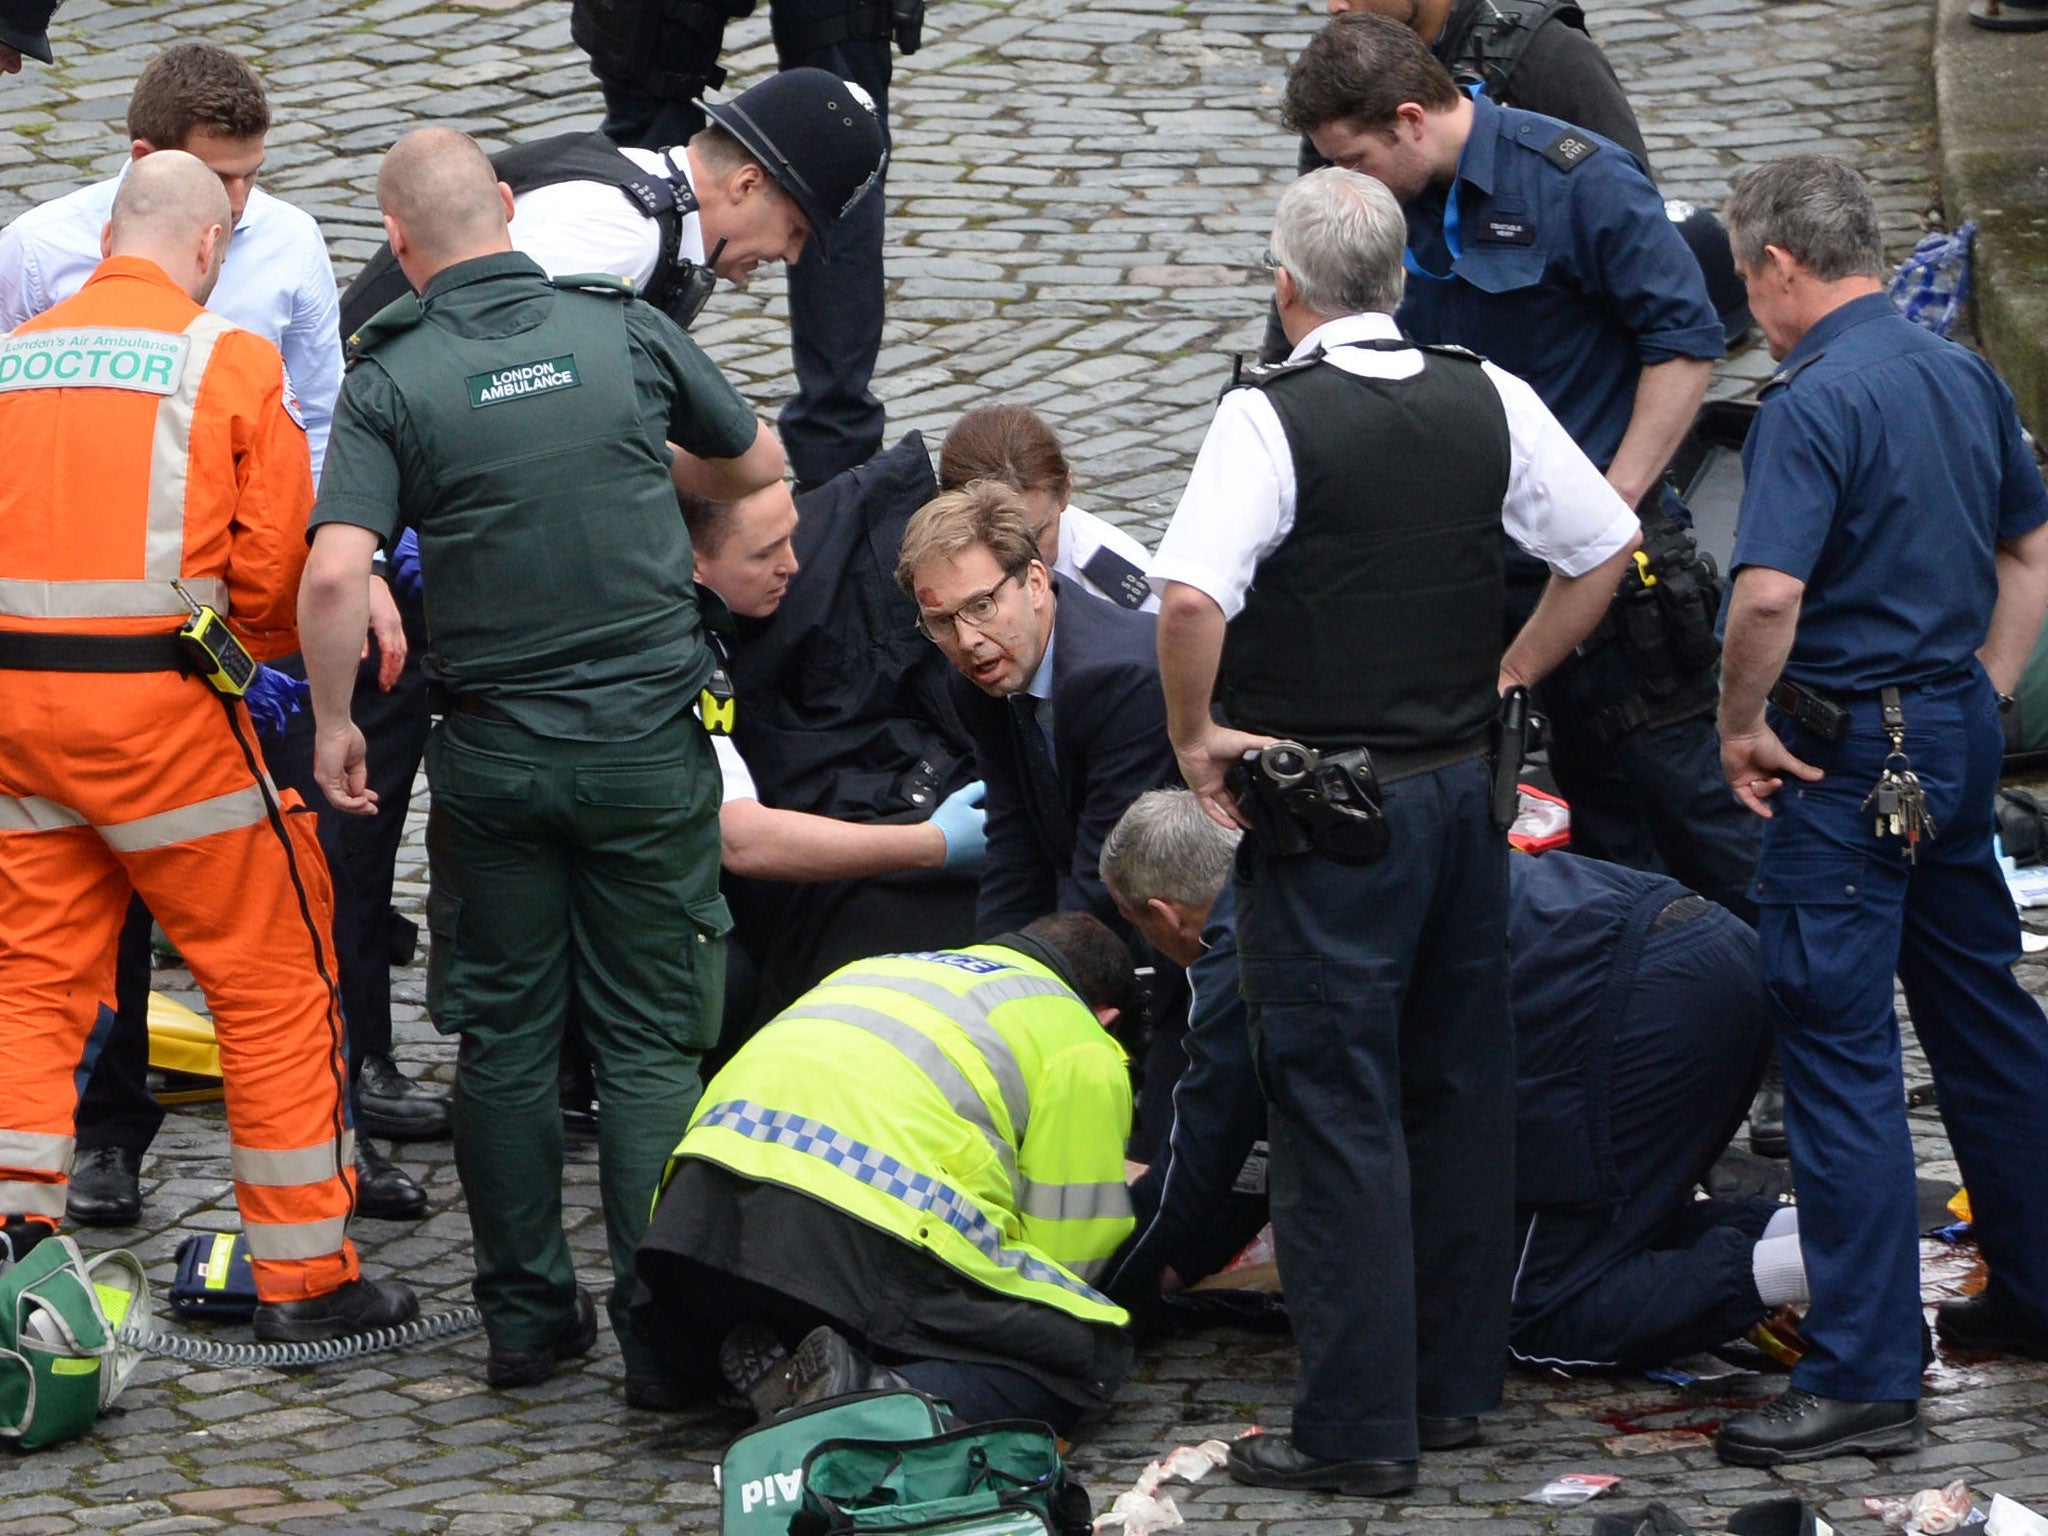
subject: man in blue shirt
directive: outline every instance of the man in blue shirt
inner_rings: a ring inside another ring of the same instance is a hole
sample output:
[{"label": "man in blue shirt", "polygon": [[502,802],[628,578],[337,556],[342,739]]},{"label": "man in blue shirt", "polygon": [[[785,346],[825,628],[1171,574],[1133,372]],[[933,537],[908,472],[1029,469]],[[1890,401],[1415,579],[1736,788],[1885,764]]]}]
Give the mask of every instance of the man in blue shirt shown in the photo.
[{"label": "man in blue shirt", "polygon": [[[1377,177],[1403,202],[1408,220],[1407,292],[1396,319],[1418,341],[1464,345],[1528,382],[1624,500],[1663,530],[1664,468],[1698,410],[1725,335],[1695,259],[1667,217],[1661,195],[1631,155],[1582,128],[1465,95],[1412,30],[1383,16],[1348,13],[1330,21],[1290,69],[1283,118],[1333,163]],[[1540,699],[1553,724],[1552,765],[1572,808],[1575,849],[1672,876],[1745,917],[1758,839],[1716,774],[1712,641],[1704,605],[1692,617],[1694,654],[1670,661],[1683,646],[1671,597],[1630,580],[1606,623],[1545,685]],[[1509,632],[1528,616],[1545,572],[1509,551]],[[1662,649],[1661,671],[1643,658]]]},{"label": "man in blue shirt", "polygon": [[[1740,178],[1726,213],[1754,313],[1782,367],[1767,388],[1744,454],[1747,484],[1732,563],[1720,723],[1727,781],[1766,825],[1757,891],[1765,985],[1778,1016],[1790,1145],[1813,1301],[1804,1356],[1785,1395],[1721,1428],[1722,1459],[1750,1466],[1917,1445],[1921,1357],[1913,1150],[1903,1101],[1894,968],[1934,1075],[1992,1279],[1981,1295],[1941,1305],[1938,1330],[1957,1346],[2048,1356],[2048,1121],[2048,1023],[2009,969],[2019,953],[2017,918],[1992,854],[1993,802],[2002,750],[1997,701],[2016,681],[2048,605],[2048,493],[2024,443],[2010,393],[1982,359],[1903,320],[1884,293],[1885,264],[1875,206],[1861,178],[1837,160],[1800,154]],[[1926,825],[1881,816],[1872,796],[1883,771],[1910,766],[1925,794]]]}]

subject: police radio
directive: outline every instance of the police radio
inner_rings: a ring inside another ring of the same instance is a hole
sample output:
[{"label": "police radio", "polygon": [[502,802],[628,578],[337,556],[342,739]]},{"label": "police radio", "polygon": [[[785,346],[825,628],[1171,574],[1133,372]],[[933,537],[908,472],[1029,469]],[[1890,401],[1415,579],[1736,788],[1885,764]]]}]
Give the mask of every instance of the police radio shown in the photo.
[{"label": "police radio", "polygon": [[230,630],[219,611],[196,600],[180,581],[173,579],[172,586],[192,609],[192,617],[176,634],[192,671],[224,698],[242,698],[255,678],[258,664]]}]

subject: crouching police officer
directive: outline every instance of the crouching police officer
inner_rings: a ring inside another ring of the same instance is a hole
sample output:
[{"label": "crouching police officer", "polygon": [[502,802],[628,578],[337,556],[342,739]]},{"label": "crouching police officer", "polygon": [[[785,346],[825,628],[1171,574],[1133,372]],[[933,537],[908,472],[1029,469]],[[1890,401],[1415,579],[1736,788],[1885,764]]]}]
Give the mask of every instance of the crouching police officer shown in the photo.
[{"label": "crouching police officer", "polygon": [[[620,283],[554,285],[507,241],[508,194],[475,144],[449,129],[421,129],[385,157],[377,190],[394,250],[421,297],[396,304],[361,332],[318,503],[300,614],[317,724],[315,769],[323,789],[343,811],[369,810],[362,735],[349,719],[371,554],[404,526],[416,527],[427,590],[429,674],[446,711],[427,749],[432,784],[429,1006],[441,1031],[460,1034],[453,1142],[472,1220],[493,1387],[535,1383],[594,1339],[593,1303],[578,1289],[560,1224],[561,1135],[555,1073],[571,975],[605,1104],[600,1181],[616,1276],[627,1277],[661,1169],[700,1091],[696,1062],[719,1025],[718,773],[692,706],[715,664],[701,634],[677,489],[740,496],[781,476],[777,442],[687,338]],[[642,1362],[615,1284],[611,1305],[634,1394]]]},{"label": "crouching police officer", "polygon": [[[1459,350],[1424,351],[1401,338],[1392,317],[1403,291],[1401,206],[1380,182],[1333,167],[1302,178],[1281,198],[1268,257],[1293,360],[1226,393],[1152,570],[1165,583],[1158,635],[1170,731],[1187,782],[1220,819],[1251,821],[1236,883],[1243,985],[1269,1105],[1271,1211],[1302,1364],[1291,1433],[1239,1442],[1230,1465],[1239,1481],[1371,1495],[1413,1486],[1419,1449],[1466,1444],[1502,1392],[1512,1261],[1514,1061],[1506,960],[1506,848],[1486,761],[1500,692],[1539,679],[1594,626],[1638,537],[1634,516],[1527,385]],[[1535,614],[1502,654],[1502,529],[1554,573]]]}]

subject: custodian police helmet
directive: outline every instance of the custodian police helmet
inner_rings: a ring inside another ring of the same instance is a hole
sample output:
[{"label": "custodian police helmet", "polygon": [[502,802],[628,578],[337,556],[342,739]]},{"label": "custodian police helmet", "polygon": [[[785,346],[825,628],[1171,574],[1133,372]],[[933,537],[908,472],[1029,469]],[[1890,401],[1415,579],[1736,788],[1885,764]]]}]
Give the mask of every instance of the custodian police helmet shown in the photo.
[{"label": "custodian police helmet", "polygon": [[54,61],[47,35],[47,25],[60,0],[0,0],[0,42],[47,64]]},{"label": "custodian police helmet", "polygon": [[723,103],[697,102],[710,118],[734,136],[802,210],[822,253],[828,248],[831,228],[880,181],[888,161],[886,131],[874,102],[862,88],[819,68],[794,68],[776,74]]}]

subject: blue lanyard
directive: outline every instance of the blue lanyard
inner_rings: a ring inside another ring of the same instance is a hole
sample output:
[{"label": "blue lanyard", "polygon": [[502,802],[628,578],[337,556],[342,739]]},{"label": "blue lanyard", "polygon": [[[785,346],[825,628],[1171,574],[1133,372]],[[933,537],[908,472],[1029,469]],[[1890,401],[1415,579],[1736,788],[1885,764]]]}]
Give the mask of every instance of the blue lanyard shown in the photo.
[{"label": "blue lanyard", "polygon": [[[1403,260],[1405,270],[1413,276],[1439,282],[1451,281],[1455,276],[1455,265],[1462,256],[1457,179],[1454,175],[1443,218],[1442,235],[1454,269],[1443,273],[1430,272],[1419,263],[1411,250],[1404,247]],[[1472,84],[1464,87],[1475,102],[1483,92],[1483,85]]]}]

